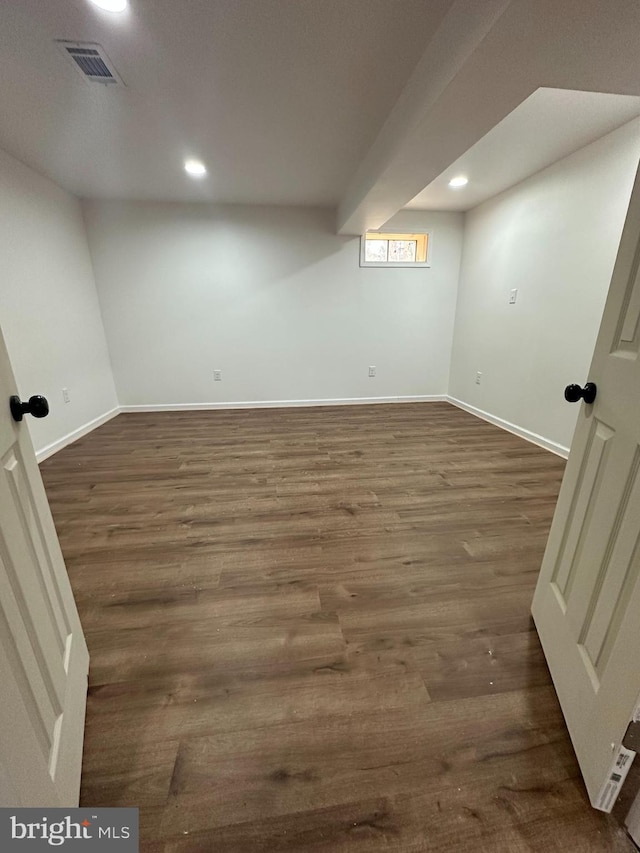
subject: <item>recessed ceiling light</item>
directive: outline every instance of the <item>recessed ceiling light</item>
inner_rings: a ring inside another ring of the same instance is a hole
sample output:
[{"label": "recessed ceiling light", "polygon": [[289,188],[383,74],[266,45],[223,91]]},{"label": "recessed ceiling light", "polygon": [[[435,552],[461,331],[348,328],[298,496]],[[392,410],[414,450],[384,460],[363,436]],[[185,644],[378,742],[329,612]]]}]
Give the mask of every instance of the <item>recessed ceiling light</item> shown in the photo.
[{"label": "recessed ceiling light", "polygon": [[184,167],[186,172],[193,177],[202,177],[206,175],[207,171],[205,166],[202,162],[195,160],[191,159],[185,161]]},{"label": "recessed ceiling light", "polygon": [[105,11],[118,13],[125,11],[128,5],[128,0],[91,0],[92,3],[99,8]]},{"label": "recessed ceiling light", "polygon": [[467,185],[468,181],[468,177],[460,175],[462,176],[457,176],[453,178],[449,181],[449,186],[453,188],[459,188]]}]

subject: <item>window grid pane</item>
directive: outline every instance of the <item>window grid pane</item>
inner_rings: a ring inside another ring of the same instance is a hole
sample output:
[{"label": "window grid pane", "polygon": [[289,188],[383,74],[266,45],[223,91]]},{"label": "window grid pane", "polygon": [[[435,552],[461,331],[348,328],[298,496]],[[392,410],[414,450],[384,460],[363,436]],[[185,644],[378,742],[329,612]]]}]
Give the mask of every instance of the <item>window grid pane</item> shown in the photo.
[{"label": "window grid pane", "polygon": [[391,262],[416,262],[416,256],[417,242],[414,240],[410,241],[406,240],[390,240],[389,245],[388,260]]},{"label": "window grid pane", "polygon": [[429,234],[425,232],[415,233],[367,232],[362,238],[362,261],[363,265],[382,266],[387,265],[410,266],[414,265],[427,266]]},{"label": "window grid pane", "polygon": [[389,240],[367,239],[365,242],[365,262],[384,263],[388,261],[388,254]]}]

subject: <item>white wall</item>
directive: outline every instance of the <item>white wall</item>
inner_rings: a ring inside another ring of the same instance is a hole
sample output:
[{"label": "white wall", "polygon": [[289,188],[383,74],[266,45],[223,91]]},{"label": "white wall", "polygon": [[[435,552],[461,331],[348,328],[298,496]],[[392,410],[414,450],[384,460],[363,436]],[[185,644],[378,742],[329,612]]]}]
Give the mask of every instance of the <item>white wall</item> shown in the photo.
[{"label": "white wall", "polygon": [[[388,225],[389,229],[430,229],[433,242],[432,269],[360,269],[358,239],[334,235],[333,211],[323,209],[101,202],[85,202],[84,210],[93,270],[78,200],[0,151],[0,245],[6,273],[0,291],[1,319],[22,396],[44,392],[53,407],[48,419],[28,423],[38,449],[55,443],[117,406],[109,355],[121,404],[127,406],[426,397],[446,394],[519,430],[542,437],[549,446],[568,447],[579,407],[564,403],[561,391],[569,381],[585,382],[640,150],[640,120],[636,120],[475,209],[466,216],[461,270],[463,217],[454,213],[401,212]],[[518,287],[517,304],[508,305],[509,290]],[[72,403],[62,403],[61,388],[69,387]],[[213,382],[213,369],[223,370],[223,382]],[[377,365],[377,378],[368,379],[368,365]],[[476,371],[482,371],[482,384],[475,385]]]},{"label": "white wall", "polygon": [[[444,395],[447,391],[463,220],[460,214],[401,213],[390,225],[400,228],[429,228],[432,233],[432,269],[360,269],[358,239],[335,236],[335,211],[307,208],[189,205],[149,203],[86,202],[85,219],[120,404],[143,405],[342,399]],[[368,365],[377,367],[377,378],[368,379]],[[222,370],[222,382],[213,382],[213,369]]]},{"label": "white wall", "polygon": [[[586,381],[640,152],[640,120],[635,120],[467,213],[451,367],[450,394],[465,403],[565,448],[570,445],[579,407],[563,401],[565,384]],[[510,289],[518,288],[516,305],[508,304]],[[476,371],[482,371],[481,385],[475,383]]]},{"label": "white wall", "polygon": [[[0,286],[0,320],[20,393],[23,399],[35,393],[44,394],[50,402],[50,415],[43,420],[26,419],[37,451],[54,444],[115,407],[117,402],[80,206],[78,199],[0,150],[0,256],[2,260],[2,282]],[[69,388],[71,402],[64,404],[61,388]]]}]

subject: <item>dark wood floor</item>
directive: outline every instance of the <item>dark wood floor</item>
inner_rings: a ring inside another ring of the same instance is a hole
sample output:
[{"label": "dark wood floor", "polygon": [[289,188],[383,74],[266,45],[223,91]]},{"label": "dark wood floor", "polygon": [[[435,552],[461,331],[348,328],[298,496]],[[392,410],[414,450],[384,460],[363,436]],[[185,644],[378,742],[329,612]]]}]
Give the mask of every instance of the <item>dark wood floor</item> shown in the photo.
[{"label": "dark wood floor", "polygon": [[632,849],[613,820],[590,808],[528,610],[563,470],[562,460],[444,403],[409,405],[121,415],[41,465],[92,656],[81,802],[96,806],[140,806],[143,850],[166,853],[284,851],[355,853],[438,851],[613,851]]}]

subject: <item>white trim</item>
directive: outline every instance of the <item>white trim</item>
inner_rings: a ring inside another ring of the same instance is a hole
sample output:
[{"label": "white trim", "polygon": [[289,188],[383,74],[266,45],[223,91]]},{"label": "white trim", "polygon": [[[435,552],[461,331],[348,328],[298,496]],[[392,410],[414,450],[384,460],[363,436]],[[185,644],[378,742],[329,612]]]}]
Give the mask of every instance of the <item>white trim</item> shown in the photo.
[{"label": "white trim", "polygon": [[448,398],[444,395],[418,395],[414,396],[383,397],[288,400],[244,401],[213,402],[201,403],[176,403],[156,404],[124,405],[120,407],[120,412],[151,412],[230,409],[307,407],[349,405],[370,404],[427,402],[446,402]]},{"label": "white trim", "polygon": [[262,408],[276,408],[361,405],[376,404],[429,402],[447,402],[505,430],[525,439],[566,459],[570,453],[568,448],[448,395],[411,395],[405,396],[358,398],[335,398],[295,400],[239,401],[195,403],[172,403],[129,405],[116,407],[50,444],[36,451],[37,462],[41,462],[60,450],[107,422],[120,413],[133,412],[191,411],[202,410],[220,410]]},{"label": "white trim", "polygon": [[525,439],[565,459],[569,457],[569,448],[559,444],[524,428],[511,423],[501,418],[484,411],[450,396],[445,399],[453,405],[474,415],[509,432]]},{"label": "white trim", "polygon": [[39,463],[50,457],[52,455],[108,421],[120,413],[121,408],[118,406],[69,433],[56,441],[36,451],[36,458]]}]

